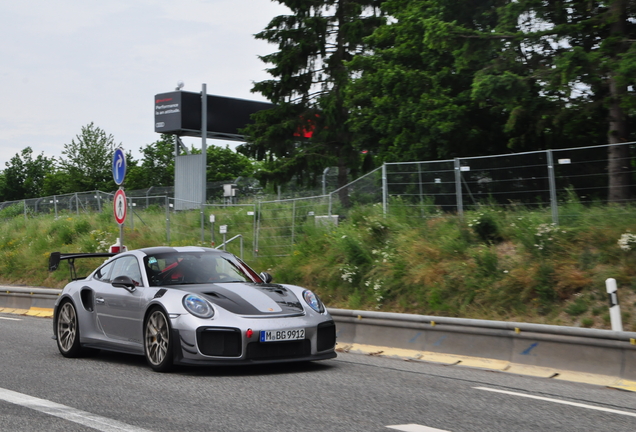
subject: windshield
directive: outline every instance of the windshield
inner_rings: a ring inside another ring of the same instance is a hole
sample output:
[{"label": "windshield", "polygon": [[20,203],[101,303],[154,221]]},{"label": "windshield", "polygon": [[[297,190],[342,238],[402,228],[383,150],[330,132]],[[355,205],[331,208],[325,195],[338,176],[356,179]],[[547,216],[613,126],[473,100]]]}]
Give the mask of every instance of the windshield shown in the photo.
[{"label": "windshield", "polygon": [[248,276],[238,261],[231,255],[201,252],[171,252],[151,255],[145,257],[144,262],[150,286],[211,283],[244,282],[257,282]]}]

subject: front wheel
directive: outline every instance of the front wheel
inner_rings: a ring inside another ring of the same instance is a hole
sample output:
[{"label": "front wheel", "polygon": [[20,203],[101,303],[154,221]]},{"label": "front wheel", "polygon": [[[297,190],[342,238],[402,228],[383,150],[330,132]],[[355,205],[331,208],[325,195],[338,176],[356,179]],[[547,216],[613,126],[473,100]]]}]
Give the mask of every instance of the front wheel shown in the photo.
[{"label": "front wheel", "polygon": [[56,337],[58,349],[63,356],[70,358],[80,357],[94,352],[96,350],[89,350],[81,347],[80,342],[80,332],[79,323],[75,307],[71,301],[67,300],[61,304],[56,317]]},{"label": "front wheel", "polygon": [[144,330],[144,351],[147,362],[152,369],[158,372],[165,372],[170,370],[173,366],[172,349],[173,344],[171,338],[170,324],[166,315],[161,309],[156,308],[152,310],[145,321]]}]

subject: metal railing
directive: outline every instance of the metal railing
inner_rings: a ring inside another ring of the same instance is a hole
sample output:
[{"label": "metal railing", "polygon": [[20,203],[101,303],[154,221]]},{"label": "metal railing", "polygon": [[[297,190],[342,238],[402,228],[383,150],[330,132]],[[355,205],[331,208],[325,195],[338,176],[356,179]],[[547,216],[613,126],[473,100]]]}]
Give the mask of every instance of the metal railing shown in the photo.
[{"label": "metal railing", "polygon": [[226,250],[225,246],[238,238],[240,241],[240,258],[243,259],[243,249],[244,251],[243,242],[243,236],[242,234],[238,234],[226,241],[225,241],[214,249],[221,249]]}]

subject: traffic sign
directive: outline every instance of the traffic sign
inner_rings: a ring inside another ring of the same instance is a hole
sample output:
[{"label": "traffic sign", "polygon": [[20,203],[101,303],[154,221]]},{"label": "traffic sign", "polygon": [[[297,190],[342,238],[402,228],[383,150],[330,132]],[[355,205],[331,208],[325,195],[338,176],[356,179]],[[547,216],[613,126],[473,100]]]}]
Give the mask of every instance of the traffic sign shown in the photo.
[{"label": "traffic sign", "polygon": [[124,152],[122,148],[118,148],[114,150],[113,158],[112,171],[114,180],[117,185],[121,185],[123,183],[126,173],[126,160]]},{"label": "traffic sign", "polygon": [[115,194],[114,201],[114,215],[116,220],[118,224],[122,225],[126,219],[127,211],[127,202],[125,193],[123,189],[119,189]]}]

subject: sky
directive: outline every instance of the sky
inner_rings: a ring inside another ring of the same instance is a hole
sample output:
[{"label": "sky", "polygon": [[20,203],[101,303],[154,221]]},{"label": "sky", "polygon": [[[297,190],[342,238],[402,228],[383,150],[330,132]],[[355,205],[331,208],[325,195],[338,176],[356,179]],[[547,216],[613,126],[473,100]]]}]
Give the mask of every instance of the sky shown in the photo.
[{"label": "sky", "polygon": [[[76,140],[83,126],[92,123],[114,137],[114,142],[139,161],[139,149],[158,140],[161,136],[154,132],[154,95],[175,90],[178,81],[183,81],[185,91],[199,92],[205,82],[209,94],[261,101],[265,100],[259,93],[250,93],[253,83],[270,78],[265,70],[267,66],[257,57],[276,51],[276,46],[254,38],[275,16],[288,13],[288,9],[274,0],[19,0],[0,3],[0,76],[4,101],[0,106],[0,170],[5,169],[7,161],[27,147],[32,147],[34,156],[61,157],[64,145]],[[236,143],[208,139],[206,144],[235,147]],[[200,147],[201,138],[184,138],[185,145]]]}]

